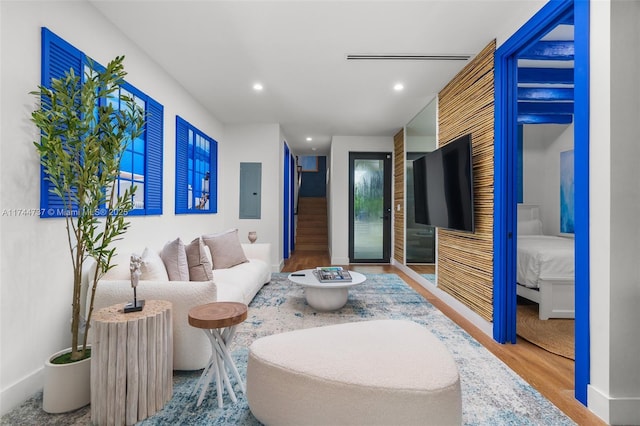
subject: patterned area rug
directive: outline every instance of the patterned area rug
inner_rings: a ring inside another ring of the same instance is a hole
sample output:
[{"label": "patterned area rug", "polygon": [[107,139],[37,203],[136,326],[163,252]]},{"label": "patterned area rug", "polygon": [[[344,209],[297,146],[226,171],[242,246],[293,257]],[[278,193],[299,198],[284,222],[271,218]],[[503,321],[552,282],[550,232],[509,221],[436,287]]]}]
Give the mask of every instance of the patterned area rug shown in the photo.
[{"label": "patterned area rug", "polygon": [[[261,290],[251,303],[247,320],[239,327],[236,339],[232,347],[233,355],[241,375],[245,378],[248,347],[252,341],[259,337],[292,330],[347,322],[377,319],[409,319],[425,326],[447,346],[457,363],[460,372],[463,404],[463,420],[465,425],[574,425],[571,420],[468,334],[445,316],[394,274],[368,274],[365,283],[351,288],[347,305],[340,310],[333,312],[317,312],[307,305],[304,298],[303,288],[286,280],[287,274],[273,274],[272,282]],[[260,424],[252,415],[243,394],[239,394],[238,403],[232,404],[225,392],[223,410],[217,407],[215,392],[211,387],[200,408],[196,406],[196,397],[190,394],[201,372],[174,372],[174,396],[164,409],[139,424],[144,425],[240,425],[251,426]],[[72,413],[51,416],[41,410],[42,397],[41,392],[2,418],[2,425],[90,425],[90,406]]]}]

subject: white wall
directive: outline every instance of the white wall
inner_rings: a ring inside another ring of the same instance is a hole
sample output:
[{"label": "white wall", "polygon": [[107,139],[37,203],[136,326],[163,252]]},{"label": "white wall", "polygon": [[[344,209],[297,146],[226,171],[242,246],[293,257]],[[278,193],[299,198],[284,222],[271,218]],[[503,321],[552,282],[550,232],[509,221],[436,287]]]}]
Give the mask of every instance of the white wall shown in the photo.
[{"label": "white wall", "polygon": [[349,259],[349,207],[349,189],[348,185],[349,179],[349,152],[386,152],[393,153],[393,137],[340,136],[333,136],[328,160],[330,164],[330,182],[329,186],[331,197],[329,211],[329,232],[331,264],[349,264]]},{"label": "white wall", "polygon": [[540,206],[541,217],[543,224],[543,232],[548,235],[558,235],[560,231],[560,153],[574,148],[573,137],[574,125],[564,125],[538,124],[536,125],[525,125],[523,131],[523,187],[523,200],[525,204],[536,204]]},{"label": "white wall", "polygon": [[640,21],[640,1],[627,2],[604,0],[591,3],[591,42],[590,165],[590,254],[591,382],[588,392],[588,407],[610,424],[640,424],[640,370],[638,362],[640,351],[640,308],[640,228],[637,221],[640,216],[640,169],[638,165],[640,146],[637,139],[640,131],[640,83],[637,76],[640,69],[640,31],[636,23]]},{"label": "white wall", "polygon": [[[246,237],[249,231],[256,231],[258,236],[258,242],[268,242],[272,244],[272,270],[277,271],[281,270],[282,254],[282,230],[283,198],[282,194],[283,182],[283,148],[279,123],[273,124],[237,125],[225,125],[225,141],[224,148],[220,150],[220,157],[224,159],[218,163],[221,175],[228,177],[227,183],[219,185],[219,190],[224,192],[223,200],[226,205],[218,207],[225,209],[225,228],[238,228],[242,241],[247,242]],[[251,162],[262,163],[262,172],[261,219],[239,219],[239,175],[241,162]]]},{"label": "white wall", "polygon": [[[0,338],[0,412],[4,413],[42,387],[42,366],[48,355],[70,345],[69,325],[72,277],[63,219],[39,219],[37,215],[13,214],[14,209],[39,209],[39,160],[32,143],[39,135],[29,120],[30,112],[35,106],[35,99],[28,94],[40,83],[41,26],[45,26],[99,62],[105,64],[116,56],[124,54],[128,81],[164,105],[164,179],[162,216],[131,217],[131,228],[120,245],[141,250],[146,246],[161,247],[166,241],[181,236],[186,242],[205,232],[214,232],[237,226],[245,237],[249,230],[258,230],[259,242],[278,242],[280,210],[273,208],[272,199],[281,206],[280,183],[279,129],[277,124],[253,127],[231,126],[226,129],[148,57],[97,12],[89,2],[1,1],[0,6],[0,61],[2,68],[0,79],[0,180],[2,187],[0,194],[0,253]],[[218,213],[211,215],[174,215],[175,140],[175,119],[176,113],[219,142],[219,196]],[[263,161],[263,221],[238,221],[238,169],[240,161]],[[279,246],[275,243],[273,264],[277,267]]]}]

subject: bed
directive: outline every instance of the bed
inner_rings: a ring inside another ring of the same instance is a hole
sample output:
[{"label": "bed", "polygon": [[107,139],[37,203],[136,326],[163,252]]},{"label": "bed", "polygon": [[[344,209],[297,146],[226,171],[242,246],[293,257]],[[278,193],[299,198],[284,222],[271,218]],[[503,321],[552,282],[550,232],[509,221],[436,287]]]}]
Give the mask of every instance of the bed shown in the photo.
[{"label": "bed", "polygon": [[575,318],[574,289],[575,285],[574,258],[574,239],[570,237],[543,235],[538,206],[518,204],[517,275],[517,295],[539,304],[539,318],[543,320],[554,318]]}]

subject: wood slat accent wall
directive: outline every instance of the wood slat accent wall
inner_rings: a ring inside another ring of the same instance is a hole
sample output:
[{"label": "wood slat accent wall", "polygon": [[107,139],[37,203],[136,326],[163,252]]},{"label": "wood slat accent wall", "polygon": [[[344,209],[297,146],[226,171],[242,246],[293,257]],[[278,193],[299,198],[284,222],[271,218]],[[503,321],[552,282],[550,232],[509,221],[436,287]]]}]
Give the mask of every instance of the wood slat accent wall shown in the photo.
[{"label": "wood slat accent wall", "polygon": [[[393,199],[394,227],[394,251],[393,256],[395,260],[404,265],[405,233],[405,174],[406,170],[405,157],[404,129],[401,129],[394,137],[394,191]],[[396,210],[398,205],[400,205],[400,211]]]},{"label": "wood slat accent wall", "polygon": [[471,133],[472,139],[475,209],[474,207],[475,234],[438,229],[438,287],[456,298],[488,321],[493,321],[493,214],[494,196],[493,192],[494,176],[494,56],[496,45],[495,40],[490,43],[439,93],[439,139],[440,147],[460,136]]}]

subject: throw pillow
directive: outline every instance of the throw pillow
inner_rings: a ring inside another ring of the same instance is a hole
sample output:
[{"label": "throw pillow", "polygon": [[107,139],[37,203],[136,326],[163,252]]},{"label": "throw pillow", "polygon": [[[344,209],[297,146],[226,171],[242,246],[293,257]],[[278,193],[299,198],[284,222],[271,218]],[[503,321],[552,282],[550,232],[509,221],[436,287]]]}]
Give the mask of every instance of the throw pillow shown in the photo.
[{"label": "throw pillow", "polygon": [[165,266],[170,281],[189,281],[189,271],[185,248],[184,244],[179,237],[175,240],[167,243],[161,251],[160,256]]},{"label": "throw pillow", "polygon": [[163,261],[159,255],[155,250],[150,250],[147,246],[144,250],[141,256],[142,262],[140,280],[163,281],[169,281],[169,277]]},{"label": "throw pillow", "polygon": [[191,243],[186,246],[186,253],[189,270],[190,281],[208,281],[213,280],[212,265],[207,256],[208,249],[204,244],[200,238],[196,238]]},{"label": "throw pillow", "polygon": [[213,264],[213,269],[225,269],[243,263],[248,262],[240,242],[237,229],[232,229],[222,233],[216,234],[203,235],[202,239],[211,252]]}]

